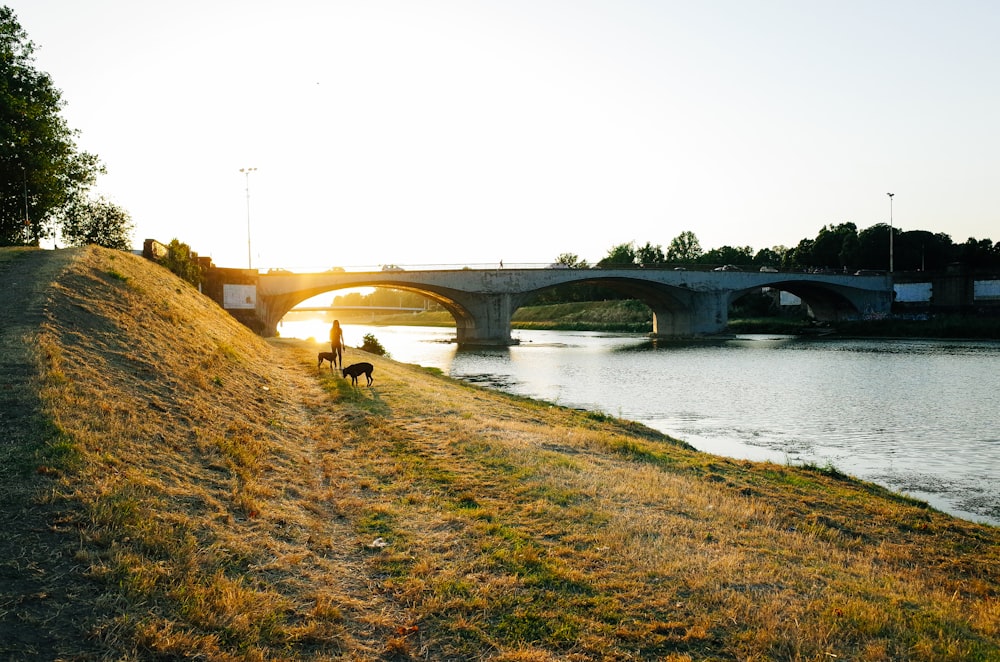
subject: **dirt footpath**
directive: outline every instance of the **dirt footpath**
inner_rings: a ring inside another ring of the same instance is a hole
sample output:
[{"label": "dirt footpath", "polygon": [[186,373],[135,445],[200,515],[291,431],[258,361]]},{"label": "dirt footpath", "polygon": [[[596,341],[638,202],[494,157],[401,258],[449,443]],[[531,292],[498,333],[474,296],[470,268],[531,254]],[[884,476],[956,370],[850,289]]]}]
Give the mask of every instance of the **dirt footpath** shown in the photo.
[{"label": "dirt footpath", "polygon": [[44,435],[36,384],[38,372],[34,355],[34,337],[44,320],[47,288],[80,252],[76,249],[50,250],[0,248],[0,505],[0,651],[0,659],[58,659],[68,643],[78,650],[87,650],[93,643],[78,644],[84,634],[74,629],[74,623],[87,615],[72,611],[88,604],[86,594],[99,595],[76,575],[73,560],[64,554],[65,536],[54,531],[49,506],[41,505],[35,492],[44,486],[45,480],[24,480],[24,472],[30,468],[35,445]]},{"label": "dirt footpath", "polygon": [[17,443],[24,440],[27,433],[26,425],[37,411],[34,389],[25,388],[35,376],[36,370],[31,354],[31,334],[36,332],[43,319],[44,312],[45,290],[72,260],[77,252],[73,249],[53,251],[30,249],[5,249],[0,252],[0,444]]}]

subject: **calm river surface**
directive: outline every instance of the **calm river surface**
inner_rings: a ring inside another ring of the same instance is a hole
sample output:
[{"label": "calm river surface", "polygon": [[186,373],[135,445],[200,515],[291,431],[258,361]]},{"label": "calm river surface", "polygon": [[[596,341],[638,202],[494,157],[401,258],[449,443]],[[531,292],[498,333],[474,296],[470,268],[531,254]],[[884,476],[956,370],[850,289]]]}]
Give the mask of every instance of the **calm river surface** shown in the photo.
[{"label": "calm river surface", "polygon": [[[513,331],[521,345],[491,350],[459,350],[451,342],[455,329],[424,327],[387,327],[344,325],[347,345],[359,346],[365,333],[372,333],[397,361],[439,368],[446,374],[521,395],[637,421],[717,455],[790,464],[809,463],[828,466],[925,501],[939,509],[966,519],[1000,525],[1000,343],[908,340],[803,340],[785,337],[738,336],[734,339],[683,344],[653,342],[641,335],[591,332]],[[279,330],[284,337],[326,339],[330,323],[317,321],[285,322]]]}]

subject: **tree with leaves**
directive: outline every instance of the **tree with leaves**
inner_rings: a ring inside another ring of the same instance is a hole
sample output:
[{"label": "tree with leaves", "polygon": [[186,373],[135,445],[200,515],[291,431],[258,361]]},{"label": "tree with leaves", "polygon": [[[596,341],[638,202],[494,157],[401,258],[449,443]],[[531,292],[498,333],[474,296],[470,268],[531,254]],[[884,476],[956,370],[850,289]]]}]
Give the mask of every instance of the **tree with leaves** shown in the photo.
[{"label": "tree with leaves", "polygon": [[887,223],[879,223],[859,231],[858,267],[862,269],[889,270],[889,262],[890,232],[892,232],[893,240],[898,238],[899,232],[897,228],[891,228]]},{"label": "tree with leaves", "polygon": [[957,260],[955,246],[949,235],[942,233],[932,233],[928,231],[916,230],[903,232],[895,237],[894,255],[894,267],[898,270],[908,271],[943,270],[952,262]]},{"label": "tree with leaves", "polygon": [[60,92],[54,85],[49,75],[35,68],[33,55],[35,48],[10,7],[0,6],[0,245],[37,245],[42,238],[51,236],[58,213],[75,196],[91,187],[103,169],[96,155],[78,151],[75,141],[78,132],[71,130],[59,113],[64,105]]},{"label": "tree with leaves", "polygon": [[672,263],[678,263],[691,264],[697,262],[703,253],[702,248],[699,241],[694,233],[690,231],[684,231],[670,241],[666,256],[666,261]]},{"label": "tree with leaves", "polygon": [[754,256],[752,262],[754,266],[777,268],[781,267],[784,263],[786,256],[789,252],[789,248],[779,245],[771,248],[761,248]]},{"label": "tree with leaves", "polygon": [[733,265],[746,266],[753,263],[753,250],[750,246],[734,247],[726,245],[721,247],[712,249],[701,256],[700,263],[708,265]]},{"label": "tree with leaves", "polygon": [[994,269],[1000,267],[1000,242],[994,244],[990,238],[978,239],[971,237],[962,244],[956,245],[954,249],[958,260],[972,268],[979,269],[989,268]]},{"label": "tree with leaves", "polygon": [[824,268],[843,268],[857,265],[859,248],[857,227],[852,221],[836,225],[823,226],[812,243],[809,261],[813,267]]},{"label": "tree with leaves", "polygon": [[92,244],[120,250],[131,250],[131,235],[134,229],[134,225],[127,211],[102,197],[93,199],[81,194],[71,199],[60,213],[61,218],[60,229],[63,240],[69,244],[77,246]]},{"label": "tree with leaves", "polygon": [[584,269],[589,268],[588,263],[576,254],[572,253],[561,253],[556,259],[554,264],[560,266],[560,267]]},{"label": "tree with leaves", "polygon": [[614,246],[609,250],[607,255],[598,262],[597,267],[602,268],[631,267],[636,265],[636,249],[633,241]]},{"label": "tree with leaves", "polygon": [[640,266],[647,267],[662,267],[666,262],[666,258],[660,245],[652,245],[649,241],[645,245],[636,249],[636,261]]},{"label": "tree with leaves", "polygon": [[788,269],[797,270],[808,269],[814,267],[814,262],[812,256],[812,250],[814,243],[814,239],[804,238],[793,248],[789,249],[785,257],[783,267]]},{"label": "tree with leaves", "polygon": [[202,282],[203,274],[201,266],[192,252],[189,245],[174,238],[167,246],[167,254],[159,263],[181,278],[197,286]]}]

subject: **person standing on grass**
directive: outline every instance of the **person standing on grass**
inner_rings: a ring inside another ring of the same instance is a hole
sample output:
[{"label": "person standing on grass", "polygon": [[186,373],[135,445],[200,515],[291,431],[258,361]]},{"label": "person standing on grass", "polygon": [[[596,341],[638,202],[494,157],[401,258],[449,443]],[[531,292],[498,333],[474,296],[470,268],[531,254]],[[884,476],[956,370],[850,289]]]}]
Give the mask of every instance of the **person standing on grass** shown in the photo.
[{"label": "person standing on grass", "polygon": [[343,351],[345,347],[343,333],[338,319],[334,321],[330,331],[330,336],[331,350],[335,357],[334,364],[335,368],[339,360],[341,370],[343,368],[342,361]]}]

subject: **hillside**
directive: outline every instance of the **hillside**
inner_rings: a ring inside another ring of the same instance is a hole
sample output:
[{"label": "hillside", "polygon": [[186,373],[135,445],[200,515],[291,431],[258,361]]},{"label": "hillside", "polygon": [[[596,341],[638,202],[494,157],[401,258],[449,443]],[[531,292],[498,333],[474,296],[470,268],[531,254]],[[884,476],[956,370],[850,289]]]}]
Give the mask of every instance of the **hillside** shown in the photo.
[{"label": "hillside", "polygon": [[352,349],[345,358],[375,363],[374,386],[357,389],[316,365],[316,347],[301,341],[259,339],[175,276],[133,255],[92,248],[55,251],[0,249],[0,496],[0,659],[19,660],[726,660],[1000,660],[1000,529],[965,522],[830,470],[735,461],[708,455],[635,424],[488,391]]}]

